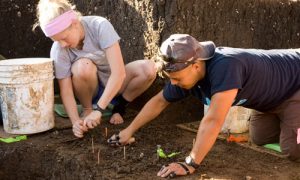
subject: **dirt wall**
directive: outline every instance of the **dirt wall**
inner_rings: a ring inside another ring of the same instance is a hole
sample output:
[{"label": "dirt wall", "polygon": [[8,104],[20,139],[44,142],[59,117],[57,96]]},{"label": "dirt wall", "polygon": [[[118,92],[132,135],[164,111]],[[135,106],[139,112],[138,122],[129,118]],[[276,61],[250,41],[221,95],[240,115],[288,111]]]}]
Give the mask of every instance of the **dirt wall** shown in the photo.
[{"label": "dirt wall", "polygon": [[[291,48],[300,46],[300,1],[290,0],[249,0],[245,1],[227,0],[146,0],[142,1],[136,0],[74,0],[77,7],[84,15],[100,15],[109,19],[117,30],[122,39],[121,43],[124,59],[128,62],[146,57],[151,57],[156,51],[159,44],[168,36],[173,33],[189,33],[201,40],[211,40],[215,41],[217,45],[224,46],[242,47],[263,48],[267,49],[272,48]],[[49,56],[49,48],[51,45],[51,41],[44,37],[39,28],[34,34],[31,30],[35,17],[35,7],[38,0],[0,0],[0,53],[9,58],[37,56]]]},{"label": "dirt wall", "polygon": [[262,48],[266,49],[275,48],[291,48],[300,46],[300,18],[299,14],[300,6],[300,1],[282,0],[245,0],[241,1],[231,0],[212,0],[202,1],[194,0],[186,1],[182,0],[172,1],[166,1],[165,6],[171,7],[159,13],[159,16],[164,17],[166,24],[162,34],[162,40],[167,35],[175,32],[180,33],[188,33],[193,35],[200,40],[212,40],[219,46],[227,46],[253,48]]}]

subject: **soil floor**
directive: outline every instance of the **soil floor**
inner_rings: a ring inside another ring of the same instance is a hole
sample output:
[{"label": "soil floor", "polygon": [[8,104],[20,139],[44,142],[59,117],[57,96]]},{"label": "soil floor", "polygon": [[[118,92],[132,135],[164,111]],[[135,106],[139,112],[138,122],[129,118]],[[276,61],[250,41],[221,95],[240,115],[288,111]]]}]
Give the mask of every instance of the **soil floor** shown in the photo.
[{"label": "soil floor", "polygon": [[[10,144],[0,143],[0,179],[144,179],[163,179],[155,176],[161,166],[173,161],[182,161],[186,155],[190,152],[193,140],[196,134],[178,128],[175,124],[184,122],[176,118],[176,114],[170,115],[162,115],[148,125],[143,128],[135,134],[136,143],[126,147],[126,155],[124,160],[124,147],[117,148],[109,147],[106,142],[105,131],[105,127],[107,127],[109,137],[128,125],[133,118],[136,112],[126,116],[126,123],[116,126],[110,125],[108,121],[103,121],[100,127],[93,130],[86,134],[84,138],[78,140],[74,137],[70,128],[53,129],[44,133],[29,136],[28,140]],[[268,179],[277,180],[275,179],[300,180],[300,164],[291,162],[285,159],[247,149],[236,144],[218,140],[197,171],[190,176],[178,177],[178,179],[255,179],[263,180]],[[182,152],[172,159],[158,159],[156,152],[157,144],[161,145],[165,152]],[[94,154],[92,151],[92,136],[94,144]],[[99,149],[99,163],[98,162],[98,153]]]}]

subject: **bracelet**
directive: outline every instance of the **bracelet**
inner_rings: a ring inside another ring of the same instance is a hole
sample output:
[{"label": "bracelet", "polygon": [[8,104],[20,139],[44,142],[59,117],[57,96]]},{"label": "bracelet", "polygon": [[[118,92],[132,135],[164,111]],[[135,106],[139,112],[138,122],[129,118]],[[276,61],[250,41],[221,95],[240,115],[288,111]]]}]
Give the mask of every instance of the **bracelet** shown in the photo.
[{"label": "bracelet", "polygon": [[97,104],[96,103],[96,108],[93,110],[96,110],[102,113],[106,112],[104,111],[106,110],[102,108]]}]

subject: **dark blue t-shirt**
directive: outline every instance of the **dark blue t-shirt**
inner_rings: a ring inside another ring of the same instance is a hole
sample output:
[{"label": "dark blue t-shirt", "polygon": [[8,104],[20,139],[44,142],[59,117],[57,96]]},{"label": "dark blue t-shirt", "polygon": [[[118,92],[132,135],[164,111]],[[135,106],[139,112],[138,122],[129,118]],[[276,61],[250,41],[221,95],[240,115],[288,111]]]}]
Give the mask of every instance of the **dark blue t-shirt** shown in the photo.
[{"label": "dark blue t-shirt", "polygon": [[164,88],[163,95],[167,101],[172,102],[182,99],[191,94],[201,99],[204,104],[209,105],[211,97],[216,93],[232,89],[239,89],[233,105],[239,105],[261,111],[267,111],[277,106],[285,100],[292,96],[300,87],[300,49],[272,50],[243,49],[224,47],[218,47],[214,56],[212,59],[206,61],[206,73],[204,79],[198,81],[192,89],[186,90],[174,85],[169,82]]}]

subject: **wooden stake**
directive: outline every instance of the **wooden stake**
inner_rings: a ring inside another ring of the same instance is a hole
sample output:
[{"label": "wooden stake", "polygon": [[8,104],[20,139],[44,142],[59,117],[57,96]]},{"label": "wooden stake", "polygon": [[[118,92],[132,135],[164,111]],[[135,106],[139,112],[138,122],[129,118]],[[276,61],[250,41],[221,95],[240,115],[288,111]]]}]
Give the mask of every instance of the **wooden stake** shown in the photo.
[{"label": "wooden stake", "polygon": [[94,153],[94,147],[93,136],[92,139],[92,153]]},{"label": "wooden stake", "polygon": [[105,128],[105,136],[107,139],[108,135],[108,130],[106,126]]},{"label": "wooden stake", "polygon": [[100,164],[100,147],[98,151],[98,157],[97,155],[98,159],[97,164]]},{"label": "wooden stake", "polygon": [[124,157],[124,161],[126,158],[126,146],[123,146]]}]

